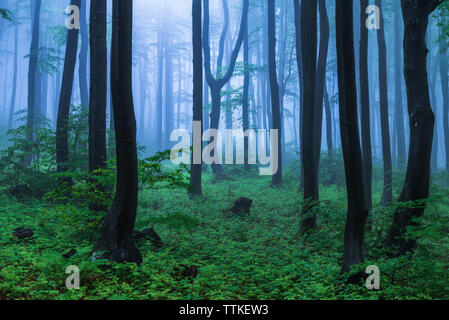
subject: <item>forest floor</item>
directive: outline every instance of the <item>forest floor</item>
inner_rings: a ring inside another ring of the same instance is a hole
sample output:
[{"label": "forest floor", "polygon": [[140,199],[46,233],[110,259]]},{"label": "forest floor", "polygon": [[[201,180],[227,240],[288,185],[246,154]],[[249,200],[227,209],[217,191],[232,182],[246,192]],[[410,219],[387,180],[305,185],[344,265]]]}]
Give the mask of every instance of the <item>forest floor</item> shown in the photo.
[{"label": "forest floor", "polygon": [[[162,239],[164,245],[159,249],[148,240],[136,242],[143,255],[143,265],[127,264],[111,264],[103,260],[91,261],[90,254],[99,234],[101,216],[94,215],[86,209],[34,200],[20,202],[3,192],[0,201],[0,299],[449,299],[449,221],[447,189],[434,187],[434,196],[423,220],[423,228],[419,230],[419,250],[413,255],[388,260],[381,246],[395,209],[376,206],[371,216],[366,238],[366,263],[356,269],[364,272],[368,265],[377,265],[381,273],[381,290],[368,290],[364,283],[348,284],[345,277],[339,275],[341,258],[343,253],[343,235],[346,212],[346,196],[344,188],[335,186],[321,187],[321,203],[318,213],[318,229],[305,239],[299,232],[300,205],[297,180],[287,176],[281,188],[270,188],[270,179],[238,171],[232,180],[215,180],[210,174],[204,177],[204,198],[191,198],[182,189],[162,189],[145,192],[140,195],[136,229],[141,230],[152,225]],[[243,196],[253,200],[250,216],[222,212],[232,206],[232,201]],[[65,271],[70,264],[80,268],[81,289],[68,291],[65,284],[68,275]],[[34,236],[27,240],[19,240],[12,235],[16,227],[33,228]],[[61,256],[74,248],[77,254],[67,259]],[[377,185],[375,201],[378,201],[381,189]]]}]

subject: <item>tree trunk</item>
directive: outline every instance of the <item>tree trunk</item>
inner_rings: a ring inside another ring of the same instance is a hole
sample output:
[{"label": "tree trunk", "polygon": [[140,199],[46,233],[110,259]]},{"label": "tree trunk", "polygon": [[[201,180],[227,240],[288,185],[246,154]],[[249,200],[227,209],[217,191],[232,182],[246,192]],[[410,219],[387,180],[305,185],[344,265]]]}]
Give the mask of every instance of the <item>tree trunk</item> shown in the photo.
[{"label": "tree trunk", "polygon": [[81,46],[79,56],[79,83],[81,103],[81,110],[87,110],[89,103],[89,97],[87,79],[88,52],[89,41],[88,37],[87,14],[87,0],[82,0],[80,11],[80,30]]},{"label": "tree trunk", "polygon": [[[91,172],[106,166],[107,153],[106,140],[106,118],[107,96],[107,41],[106,37],[107,29],[107,0],[96,0],[91,2],[90,15],[90,53],[91,57],[90,74],[90,91],[89,116],[89,168]],[[96,206],[90,208],[96,211],[106,211],[107,208]]]},{"label": "tree trunk", "polygon": [[[9,114],[8,125],[8,130],[12,129],[13,127],[14,117],[14,113],[16,100],[17,88],[18,66],[18,26],[17,22],[14,26],[14,61],[14,65],[12,89]],[[16,4],[16,14],[19,14],[19,7],[17,3]]]},{"label": "tree trunk", "polygon": [[[249,60],[249,42],[248,25],[246,25],[244,40],[244,83],[242,101],[242,113],[243,131],[246,132],[249,128],[249,87],[250,83]],[[246,170],[249,170],[248,156],[249,154],[249,144],[248,137],[244,135],[244,162]]]},{"label": "tree trunk", "polygon": [[326,84],[326,77],[328,52],[330,32],[329,22],[325,0],[318,0],[319,7],[320,23],[320,40],[318,61],[316,75],[316,93],[315,102],[316,106],[315,127],[315,157],[317,174],[318,176],[321,153],[322,136],[323,116],[323,112],[324,88]]},{"label": "tree trunk", "polygon": [[[69,152],[68,141],[69,137],[68,126],[70,109],[70,105],[72,94],[76,59],[78,44],[78,40],[79,30],[75,28],[67,31],[67,42],[65,55],[64,68],[60,96],[58,110],[56,136],[56,148],[57,168],[58,172],[66,172],[69,168],[68,164],[69,158]],[[71,0],[71,4],[80,7],[81,5],[81,0]]]},{"label": "tree trunk", "polygon": [[366,197],[366,202],[368,210],[371,210],[372,206],[372,152],[370,122],[371,124],[370,115],[370,94],[369,85],[368,62],[368,30],[365,22],[366,16],[365,11],[368,6],[369,2],[368,0],[361,0],[361,23],[359,64],[360,74],[360,84],[361,106],[361,124],[362,146],[363,154],[362,161],[364,177]]},{"label": "tree trunk", "polygon": [[[193,80],[193,121],[201,123],[199,135],[199,143],[194,145],[194,150],[193,161],[191,169],[191,179],[192,193],[196,195],[202,195],[202,187],[201,183],[202,177],[202,142],[203,128],[202,124],[203,110],[203,89],[202,46],[201,42],[202,30],[201,22],[202,12],[201,0],[192,0],[192,32],[193,54],[193,73],[194,71]],[[194,131],[194,140],[197,138]],[[195,147],[200,149],[195,149]]]},{"label": "tree trunk", "polygon": [[383,15],[382,0],[376,0],[376,5],[381,8],[380,19],[380,29],[377,30],[377,35],[379,58],[379,85],[380,107],[382,138],[383,165],[384,177],[384,187],[381,202],[383,204],[388,204],[392,202],[392,164],[391,153],[390,130],[389,126],[388,87],[387,62],[387,56],[385,36],[384,21]]},{"label": "tree trunk", "polygon": [[416,239],[407,237],[406,233],[409,226],[418,226],[416,219],[423,215],[429,193],[430,175],[430,161],[434,130],[435,117],[431,109],[430,102],[426,61],[428,50],[426,46],[426,33],[429,16],[443,0],[401,0],[405,28],[404,37],[404,61],[408,103],[408,110],[410,121],[410,142],[408,164],[404,186],[399,199],[400,202],[414,202],[414,206],[410,208],[410,203],[398,208],[395,214],[393,224],[388,233],[386,241],[386,246],[395,250],[395,255],[401,255],[414,250],[416,246]]},{"label": "tree trunk", "polygon": [[[209,0],[203,0],[204,10],[203,39],[204,63],[206,78],[211,91],[212,103],[212,110],[210,114],[210,129],[218,130],[220,121],[221,101],[221,90],[230,80],[234,71],[238,55],[244,39],[245,29],[247,28],[248,20],[249,0],[243,0],[243,7],[239,33],[235,46],[232,52],[228,68],[225,74],[221,77],[217,79],[212,75],[211,66],[210,45],[209,26],[210,22],[209,13]],[[221,164],[213,163],[212,168],[214,174],[221,174],[223,170]],[[221,48],[219,54],[217,66],[217,74],[220,72],[223,56]],[[225,32],[223,32],[220,41],[220,48],[224,46]],[[213,143],[212,138],[210,143]]]},{"label": "tree trunk", "polygon": [[368,212],[365,199],[365,186],[363,177],[362,156],[360,145],[357,111],[357,96],[355,70],[354,43],[353,35],[353,2],[345,0],[336,0],[336,27],[337,43],[339,96],[340,110],[340,125],[341,137],[345,169],[348,203],[348,210],[345,230],[344,243],[344,254],[341,272],[343,273],[349,271],[349,266],[363,262],[363,248],[365,225]]},{"label": "tree trunk", "polygon": [[397,138],[397,160],[398,168],[402,171],[405,167],[406,156],[405,139],[404,116],[403,98],[402,100],[402,79],[404,74],[401,67],[403,62],[401,59],[402,51],[401,39],[402,29],[400,25],[401,18],[400,3],[395,9],[394,21],[395,27],[395,35],[394,37],[395,47],[395,114],[394,120],[396,130]]},{"label": "tree trunk", "polygon": [[[304,203],[301,223],[304,233],[316,226],[316,217],[315,208],[319,199],[318,186],[317,159],[316,161],[317,151],[316,127],[317,105],[316,99],[317,97],[316,56],[317,48],[317,1],[303,1],[301,11],[301,24],[302,54],[302,64],[304,88],[304,107],[302,121],[302,134],[303,140],[301,145],[302,165],[304,169]],[[323,65],[319,65],[320,71],[322,71]]]},{"label": "tree trunk", "polygon": [[133,233],[136,216],[138,196],[138,170],[137,161],[136,128],[132,91],[132,43],[133,1],[113,0],[113,11],[111,57],[111,87],[115,122],[117,163],[117,184],[114,202],[105,220],[101,236],[93,252],[106,251],[109,260],[119,262],[135,262],[139,264],[142,262],[142,257],[134,242]]},{"label": "tree trunk", "polygon": [[282,158],[281,143],[282,137],[281,116],[280,109],[279,86],[277,79],[276,62],[276,30],[275,7],[275,0],[268,0],[268,25],[269,59],[269,70],[271,98],[273,121],[273,130],[278,130],[278,142],[277,150],[271,149],[270,153],[277,152],[278,154],[278,162],[277,169],[272,178],[272,186],[278,186],[282,184]]},{"label": "tree trunk", "polygon": [[[32,24],[32,36],[30,48],[29,66],[28,73],[28,99],[27,122],[27,137],[28,141],[33,141],[35,137],[33,132],[35,127],[36,105],[35,97],[36,89],[37,68],[38,58],[37,52],[39,44],[40,16],[41,4],[42,0],[36,0],[34,3],[34,7],[32,11],[33,15]],[[31,161],[31,155],[28,155],[25,161],[28,166]]]}]

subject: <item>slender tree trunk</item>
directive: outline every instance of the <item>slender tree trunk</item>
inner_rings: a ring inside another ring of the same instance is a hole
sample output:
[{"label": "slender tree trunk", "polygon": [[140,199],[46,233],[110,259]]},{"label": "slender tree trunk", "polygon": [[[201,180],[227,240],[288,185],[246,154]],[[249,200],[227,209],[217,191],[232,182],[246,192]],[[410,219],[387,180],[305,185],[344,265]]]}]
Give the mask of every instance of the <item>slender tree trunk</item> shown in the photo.
[{"label": "slender tree trunk", "polygon": [[[192,32],[193,54],[193,73],[194,71],[193,80],[193,121],[201,123],[200,128],[200,132],[196,133],[194,131],[194,139],[198,139],[197,144],[196,145],[194,140],[193,161],[191,171],[191,177],[192,193],[196,195],[202,195],[202,187],[201,183],[202,177],[202,142],[203,128],[202,124],[203,110],[203,78],[202,45],[201,41],[202,33],[202,11],[201,0],[192,0]],[[194,130],[198,128],[194,126]]]},{"label": "slender tree trunk", "polygon": [[[318,186],[317,159],[316,135],[317,130],[314,128],[317,124],[316,118],[317,114],[317,105],[316,101],[317,89],[316,70],[317,34],[317,1],[303,1],[301,11],[301,24],[302,54],[302,64],[304,88],[304,107],[302,121],[302,134],[303,138],[301,150],[302,167],[304,168],[304,202],[301,225],[305,233],[316,226],[316,217],[315,208],[319,199]],[[324,68],[321,64],[320,68]]]},{"label": "slender tree trunk", "polygon": [[316,106],[315,127],[315,132],[314,132],[316,141],[315,146],[315,157],[317,173],[318,176],[321,153],[322,136],[323,118],[323,112],[324,88],[326,84],[326,79],[327,63],[330,32],[329,22],[325,0],[318,0],[319,7],[320,23],[320,39],[319,52],[316,75],[316,91],[315,102]]},{"label": "slender tree trunk", "polygon": [[406,156],[405,139],[404,118],[403,109],[404,111],[402,95],[403,94],[402,85],[403,72],[401,67],[403,63],[401,59],[402,51],[401,39],[401,35],[402,29],[400,24],[401,18],[401,11],[400,4],[396,6],[394,18],[395,28],[395,34],[394,38],[395,44],[395,124],[397,135],[397,158],[398,168],[402,171],[405,167]]},{"label": "slender tree trunk", "polygon": [[156,151],[161,151],[163,148],[163,113],[163,83],[164,61],[164,52],[163,43],[165,39],[163,32],[165,32],[160,30],[158,34],[157,57],[157,77],[156,110],[157,115],[156,126],[156,137],[155,141],[156,147]]},{"label": "slender tree trunk", "polygon": [[368,62],[368,30],[365,23],[366,17],[365,11],[368,6],[369,2],[368,0],[361,0],[361,25],[359,55],[360,84],[361,106],[361,124],[362,146],[363,154],[362,161],[365,185],[366,199],[366,203],[369,210],[372,208],[372,152],[370,122],[371,124],[370,113],[370,94],[369,85]]},{"label": "slender tree trunk", "polygon": [[[204,10],[203,38],[204,64],[206,74],[206,78],[211,91],[212,105],[212,110],[210,114],[210,129],[218,130],[220,121],[221,101],[221,90],[230,80],[234,71],[238,55],[244,39],[245,29],[247,28],[248,20],[249,0],[243,0],[243,6],[242,15],[238,37],[232,52],[228,68],[224,75],[217,79],[212,75],[211,66],[210,45],[209,26],[210,22],[209,13],[209,0],[203,0]],[[212,167],[214,174],[220,174],[223,170],[221,165],[214,163]],[[221,68],[223,57],[222,50],[220,49],[217,66],[217,75]],[[224,48],[225,31],[223,32],[220,42],[220,48]],[[210,144],[216,143],[211,139]]]},{"label": "slender tree trunk", "polygon": [[81,44],[79,56],[79,72],[78,76],[79,80],[80,95],[81,101],[81,110],[88,110],[89,101],[88,86],[87,81],[88,49],[89,41],[88,37],[87,14],[87,0],[82,0],[80,11],[80,32]]},{"label": "slender tree trunk", "polygon": [[[56,135],[56,148],[57,168],[58,172],[66,172],[69,168],[68,164],[69,158],[69,149],[68,145],[69,133],[68,127],[69,121],[70,105],[72,94],[76,59],[78,44],[78,40],[79,30],[75,28],[67,31],[67,42],[65,55],[64,68],[60,95],[58,111]],[[71,0],[71,4],[80,7],[81,5],[81,0]]]},{"label": "slender tree trunk", "polygon": [[408,226],[418,226],[419,222],[415,220],[423,215],[429,193],[430,175],[430,161],[434,130],[435,117],[430,106],[430,102],[426,61],[428,50],[426,46],[426,33],[429,15],[441,4],[442,0],[401,0],[405,28],[404,37],[404,56],[405,74],[408,102],[408,110],[410,121],[410,142],[407,172],[403,189],[399,199],[400,202],[415,202],[412,208],[409,203],[399,207],[395,213],[393,224],[388,233],[386,241],[386,246],[395,250],[395,255],[401,255],[414,250],[417,240],[406,236]]},{"label": "slender tree trunk", "polygon": [[354,40],[352,36],[353,32],[353,2],[345,0],[336,0],[336,23],[338,67],[338,73],[340,112],[340,129],[345,168],[346,181],[348,201],[348,210],[346,222],[344,241],[344,254],[341,272],[343,273],[349,271],[349,266],[363,262],[363,251],[365,224],[368,212],[365,199],[365,186],[363,177],[362,154],[360,145],[357,110],[357,96],[355,71]]},{"label": "slender tree trunk", "polygon": [[[89,116],[89,168],[91,172],[106,166],[107,153],[106,140],[106,119],[107,97],[107,41],[106,37],[107,31],[107,0],[95,0],[91,1],[90,16],[90,53],[91,57],[90,74],[90,91]],[[106,208],[95,205],[91,209],[98,211],[106,211]]]},{"label": "slender tree trunk", "polygon": [[[18,66],[18,26],[17,22],[14,26],[14,65],[12,89],[9,114],[8,125],[8,130],[12,129],[13,127],[14,117],[16,98],[17,88]],[[19,14],[19,7],[17,3],[16,4],[16,14]]]},{"label": "slender tree trunk", "polygon": [[[242,113],[243,131],[246,132],[249,128],[249,87],[250,83],[249,60],[249,42],[248,25],[246,25],[244,40],[244,83],[242,101]],[[244,161],[246,170],[249,170],[248,156],[249,154],[249,143],[248,138],[246,135],[244,138]]]},{"label": "slender tree trunk", "polygon": [[[388,92],[387,58],[383,12],[381,10],[380,17],[380,29],[377,30],[377,34],[379,57],[379,81],[380,103],[380,109],[382,133],[383,168],[384,174],[384,187],[381,202],[383,204],[388,204],[392,202],[392,167],[390,133],[389,121]],[[383,10],[382,4],[382,0],[376,0],[376,5]]]},{"label": "slender tree trunk", "polygon": [[282,137],[281,116],[280,109],[279,86],[277,79],[276,62],[276,30],[275,7],[275,0],[268,0],[268,23],[269,61],[269,70],[271,98],[273,121],[273,129],[278,131],[278,142],[277,150],[271,149],[270,153],[277,152],[278,154],[278,167],[272,178],[272,185],[277,186],[282,184],[282,156],[281,143]]},{"label": "slender tree trunk", "polygon": [[134,242],[133,233],[136,216],[138,196],[138,177],[136,131],[136,123],[132,92],[132,43],[133,1],[113,0],[113,11],[111,57],[111,87],[116,131],[117,167],[117,184],[114,202],[105,220],[101,236],[93,252],[106,251],[110,260],[120,262],[135,262],[139,264],[142,262],[142,257]]},{"label": "slender tree trunk", "polygon": [[[32,36],[30,48],[29,66],[28,73],[28,95],[27,130],[27,137],[28,141],[33,141],[35,137],[34,136],[33,131],[35,127],[36,105],[35,97],[36,89],[37,68],[38,58],[39,35],[40,25],[40,20],[41,0],[35,0],[34,3],[34,7],[32,11],[33,15],[32,24]],[[25,161],[28,166],[31,161],[31,155],[28,155]]]}]

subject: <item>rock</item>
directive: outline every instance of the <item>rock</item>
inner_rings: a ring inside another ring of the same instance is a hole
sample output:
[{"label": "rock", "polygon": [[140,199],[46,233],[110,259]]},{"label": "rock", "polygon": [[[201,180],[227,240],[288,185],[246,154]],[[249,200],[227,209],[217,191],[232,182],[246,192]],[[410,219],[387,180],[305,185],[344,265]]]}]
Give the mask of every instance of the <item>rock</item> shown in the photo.
[{"label": "rock", "polygon": [[66,258],[67,259],[75,255],[77,251],[75,249],[71,249],[70,251],[62,255],[62,257]]},{"label": "rock", "polygon": [[247,198],[241,197],[235,201],[234,205],[230,210],[232,213],[237,214],[238,214],[243,212],[249,215],[250,213],[250,209],[252,205],[252,200]]},{"label": "rock", "polygon": [[12,234],[16,237],[20,239],[23,239],[30,238],[34,235],[34,231],[31,229],[27,229],[23,227],[18,227],[20,228],[15,229],[14,233]]}]

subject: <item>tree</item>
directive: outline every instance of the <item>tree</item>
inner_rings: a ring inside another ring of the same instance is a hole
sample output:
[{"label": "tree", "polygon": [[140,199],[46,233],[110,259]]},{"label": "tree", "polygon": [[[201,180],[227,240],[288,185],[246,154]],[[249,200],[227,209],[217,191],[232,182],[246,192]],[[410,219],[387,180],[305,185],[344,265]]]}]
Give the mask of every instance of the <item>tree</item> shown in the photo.
[{"label": "tree", "polygon": [[[67,42],[65,56],[64,67],[58,110],[56,136],[56,153],[58,172],[66,172],[68,169],[69,151],[68,140],[68,124],[74,77],[76,59],[78,44],[78,39],[79,31],[76,27],[67,31]],[[81,0],[71,0],[71,5],[79,7],[81,6]]]},{"label": "tree", "polygon": [[[194,146],[191,171],[191,182],[193,195],[202,195],[202,188],[201,184],[202,176],[202,143],[203,127],[202,123],[203,111],[203,87],[202,46],[201,41],[202,32],[201,23],[202,13],[201,0],[192,0],[192,24],[193,62],[193,121],[201,123],[199,135],[199,144]],[[197,138],[194,131],[194,140]],[[194,129],[199,129],[194,126]],[[197,150],[194,148],[200,148]]]},{"label": "tree", "polygon": [[80,91],[81,105],[83,109],[87,109],[89,103],[89,99],[87,79],[87,61],[89,42],[88,35],[87,16],[86,18],[87,6],[87,0],[82,0],[80,11],[80,30],[81,46],[79,56],[79,75],[78,73]]},{"label": "tree", "polygon": [[[390,132],[389,124],[388,91],[387,59],[387,57],[383,12],[381,9],[380,16],[380,27],[377,31],[377,35],[379,58],[378,62],[379,66],[379,86],[380,104],[381,126],[383,160],[384,182],[384,186],[381,203],[388,204],[392,202],[392,162],[391,155]],[[382,0],[376,0],[376,5],[380,8],[382,8]]]},{"label": "tree", "polygon": [[345,170],[348,204],[348,210],[345,229],[344,242],[344,254],[341,272],[343,273],[349,271],[349,266],[363,262],[363,248],[365,225],[368,212],[365,199],[365,188],[363,176],[362,159],[362,155],[360,145],[357,112],[357,96],[355,72],[354,41],[353,36],[353,2],[345,0],[336,0],[336,7],[337,60],[338,70],[338,77],[340,113],[340,128]]},{"label": "tree", "polygon": [[[38,54],[40,21],[41,0],[36,0],[32,9],[33,18],[32,21],[32,35],[30,49],[29,59],[28,80],[28,90],[27,131],[27,137],[29,141],[34,140],[33,131],[35,126],[36,104],[35,98],[36,88],[37,67],[38,59]],[[29,164],[31,160],[30,154],[26,161]]]},{"label": "tree", "polygon": [[[250,84],[249,57],[249,43],[248,24],[246,24],[244,39],[244,82],[242,100],[242,122],[244,132],[249,129],[249,88]],[[246,135],[244,138],[244,158],[245,168],[249,171],[249,143],[248,138]]]},{"label": "tree", "polygon": [[316,92],[315,99],[316,107],[315,124],[316,122],[314,135],[316,140],[315,147],[315,155],[317,176],[319,172],[319,166],[321,154],[322,135],[323,117],[323,104],[325,96],[326,77],[330,32],[329,20],[325,0],[319,0],[318,4],[320,20],[320,36],[319,51],[316,75]]},{"label": "tree", "polygon": [[395,33],[394,37],[395,47],[394,61],[395,75],[395,110],[394,123],[396,132],[397,158],[398,168],[402,170],[406,159],[405,134],[404,122],[403,101],[402,93],[403,89],[402,83],[403,75],[401,55],[402,55],[402,46],[401,39],[402,29],[400,24],[401,14],[400,2],[396,7],[394,17]]},{"label": "tree", "polygon": [[[18,40],[19,36],[18,31],[19,24],[16,20],[14,23],[14,60],[13,83],[13,87],[11,96],[10,105],[8,124],[8,129],[12,129],[13,125],[15,105],[16,101],[17,89],[18,67]],[[16,11],[18,15],[19,13],[19,6],[17,2],[16,4]]]},{"label": "tree", "polygon": [[[317,120],[316,122],[318,104],[316,102],[317,96],[317,80],[316,76],[317,68],[316,56],[317,48],[317,1],[302,1],[301,16],[302,61],[303,78],[304,88],[304,104],[302,122],[301,164],[304,169],[304,202],[301,225],[304,231],[315,227],[316,223],[316,216],[314,208],[319,200],[317,161],[316,145],[318,141],[316,138],[317,130],[316,131]],[[323,67],[321,60],[319,67],[321,72]]]},{"label": "tree", "polygon": [[406,236],[408,226],[419,226],[417,219],[423,215],[429,193],[430,175],[430,163],[434,131],[435,117],[430,104],[426,59],[428,51],[426,44],[426,34],[429,16],[444,0],[401,0],[405,31],[404,32],[404,56],[405,76],[407,91],[410,134],[410,141],[408,163],[405,181],[399,200],[402,204],[395,212],[393,224],[388,233],[385,246],[395,250],[394,255],[401,255],[413,251],[416,247],[416,239]]},{"label": "tree", "polygon": [[276,30],[275,7],[275,0],[268,0],[268,37],[269,47],[268,51],[269,59],[269,74],[271,93],[272,114],[273,120],[272,129],[278,131],[277,149],[275,150],[271,149],[271,152],[278,152],[278,167],[272,178],[272,185],[277,186],[282,184],[282,159],[281,142],[282,138],[281,115],[280,109],[279,86],[277,79],[276,62]]},{"label": "tree", "polygon": [[[212,75],[211,66],[210,44],[209,27],[209,0],[204,0],[203,4],[204,6],[203,43],[205,74],[211,92],[212,102],[212,110],[210,114],[210,129],[218,130],[219,126],[221,105],[221,91],[231,78],[234,71],[238,55],[244,39],[245,30],[247,27],[248,22],[249,0],[243,0],[243,6],[242,15],[239,33],[233,50],[228,68],[222,77],[216,78]],[[212,167],[214,174],[218,174],[222,172],[222,167],[218,164],[213,164]],[[223,58],[219,53],[217,74],[221,73],[220,66]],[[224,42],[223,33],[220,43]],[[211,143],[218,143],[216,141],[211,140]],[[221,53],[224,50],[220,50]]]},{"label": "tree", "polygon": [[[106,37],[107,29],[107,0],[96,0],[91,2],[90,15],[90,80],[89,115],[89,170],[92,172],[105,166],[107,156],[106,137],[106,116],[107,94],[107,41]],[[96,207],[91,209],[103,211],[106,208],[100,208]]]},{"label": "tree", "polygon": [[138,175],[136,133],[136,123],[132,92],[132,45],[133,1],[113,0],[112,40],[111,49],[111,87],[115,126],[117,163],[117,183],[114,201],[105,219],[100,238],[93,252],[105,251],[110,261],[123,262],[131,262],[142,263],[142,257],[134,242],[133,233],[136,217],[138,194]]},{"label": "tree", "polygon": [[361,0],[361,11],[360,36],[359,59],[360,81],[361,109],[361,124],[362,146],[363,154],[362,161],[364,177],[367,206],[369,210],[372,208],[372,150],[370,124],[371,123],[370,116],[370,100],[369,102],[370,95],[369,84],[368,61],[368,30],[365,21],[366,18],[365,11],[368,6],[369,2],[368,0]]}]

